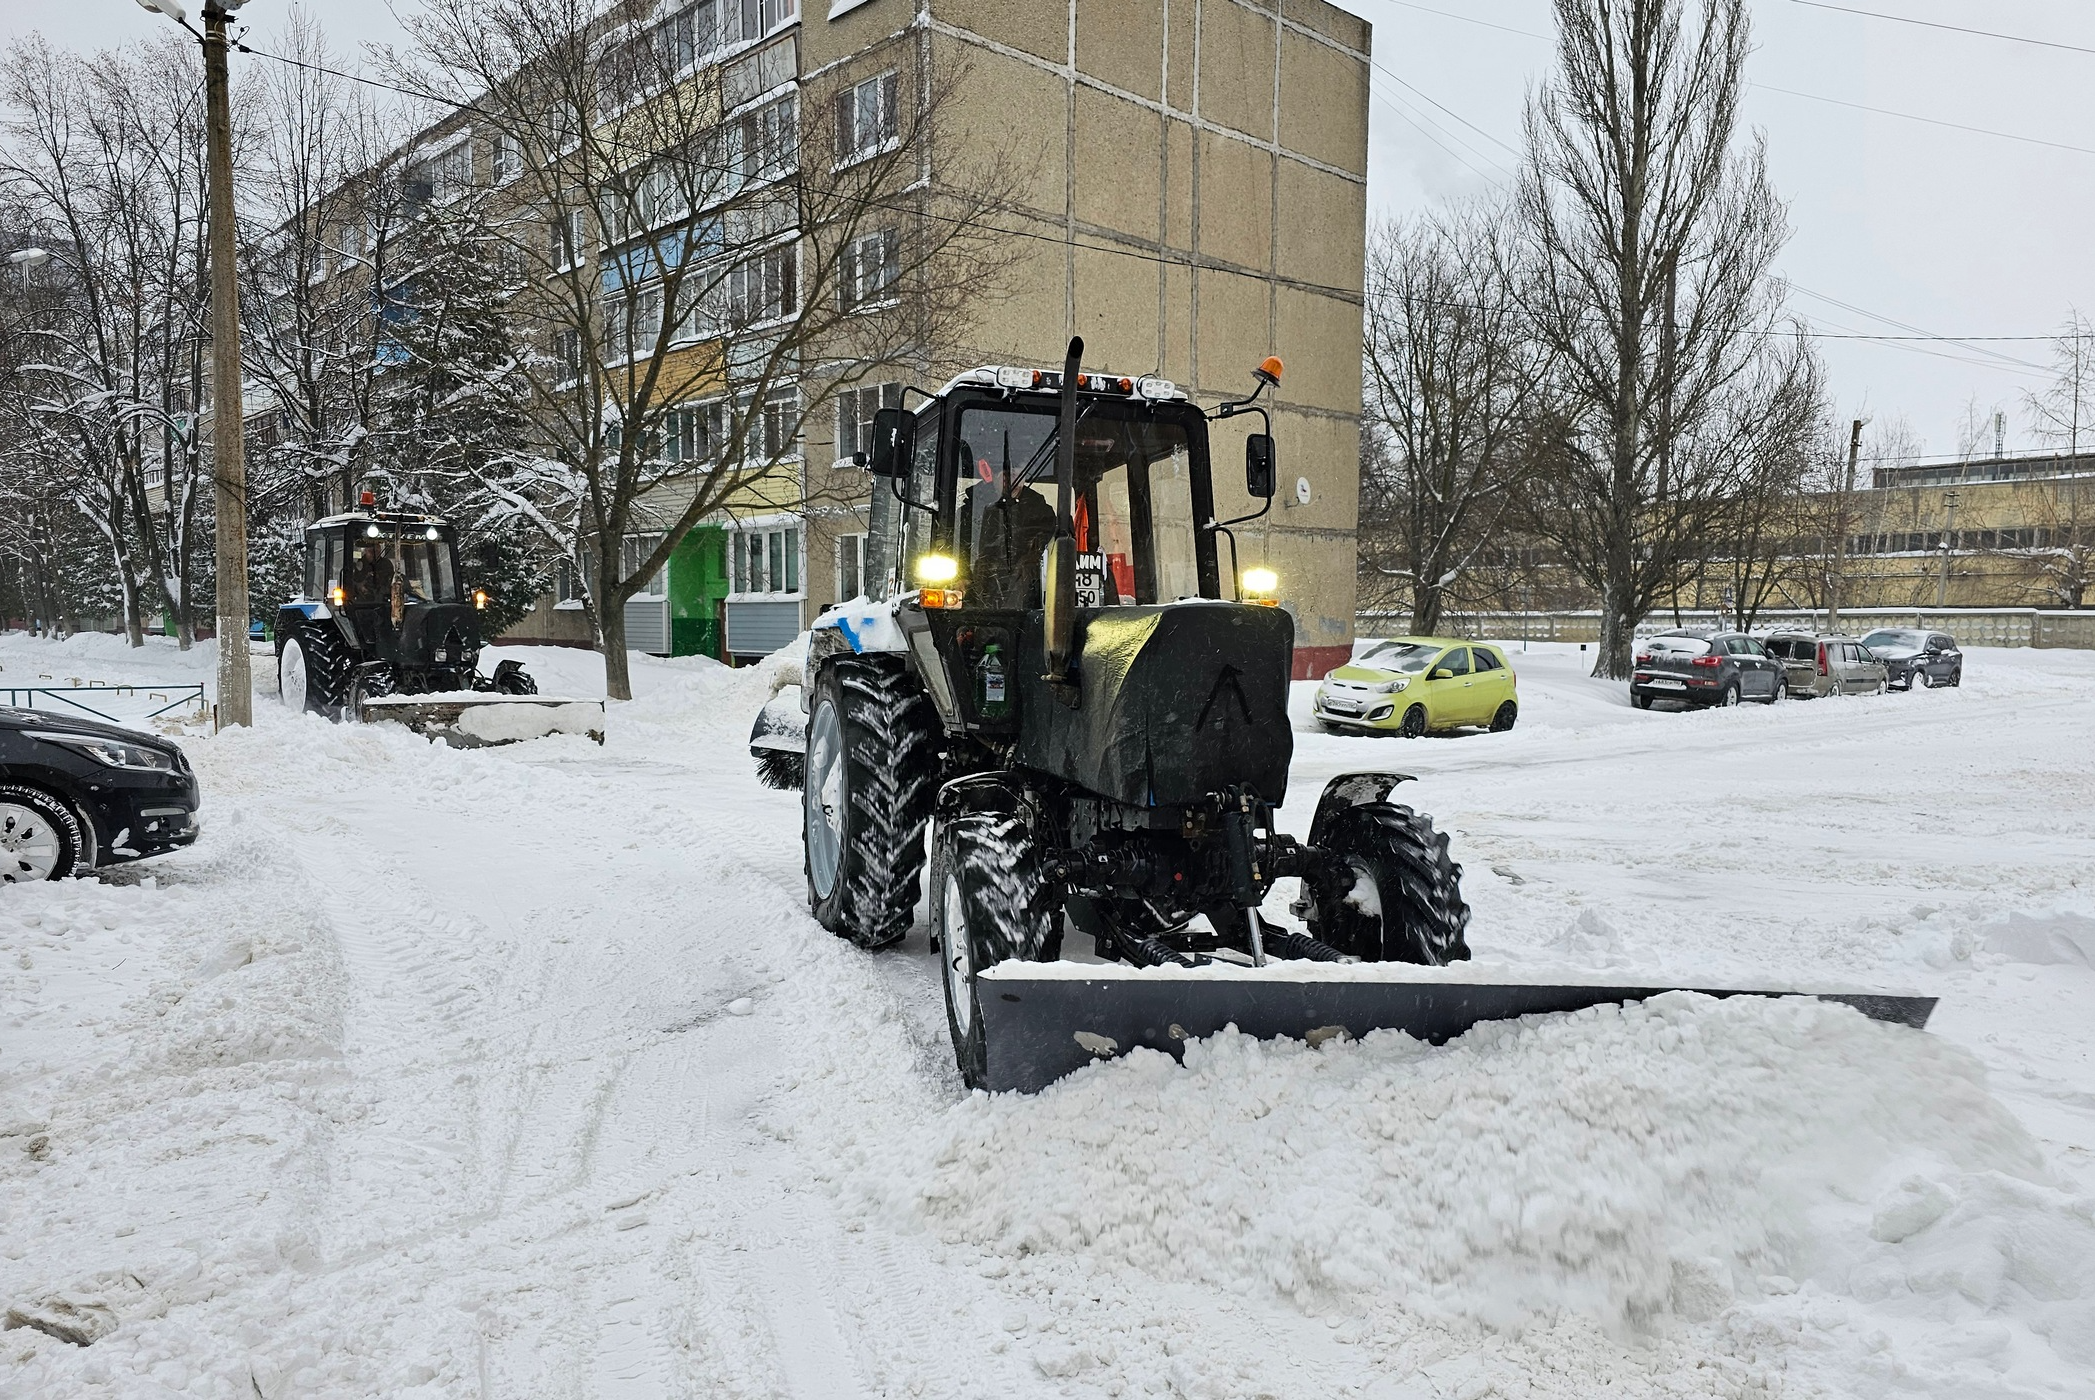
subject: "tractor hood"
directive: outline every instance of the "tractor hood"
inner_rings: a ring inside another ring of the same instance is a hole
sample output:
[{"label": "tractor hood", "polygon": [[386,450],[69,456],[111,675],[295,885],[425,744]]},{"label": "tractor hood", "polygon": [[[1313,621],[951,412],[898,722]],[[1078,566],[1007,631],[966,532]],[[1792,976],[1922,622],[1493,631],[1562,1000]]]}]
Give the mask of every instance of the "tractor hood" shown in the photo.
[{"label": "tractor hood", "polygon": [[[1078,705],[1067,706],[1039,678],[1041,666],[1027,665],[1020,681],[1028,714],[1015,755],[1018,764],[1051,773],[1105,797],[1140,807],[1193,803],[1231,786],[1244,785],[1276,806],[1284,799],[1293,738],[1287,707],[1294,620],[1279,608],[1216,602],[1189,602],[1163,606],[1110,608],[1079,614],[1077,652]],[[1040,657],[1038,613],[1033,615],[1028,651]]]}]

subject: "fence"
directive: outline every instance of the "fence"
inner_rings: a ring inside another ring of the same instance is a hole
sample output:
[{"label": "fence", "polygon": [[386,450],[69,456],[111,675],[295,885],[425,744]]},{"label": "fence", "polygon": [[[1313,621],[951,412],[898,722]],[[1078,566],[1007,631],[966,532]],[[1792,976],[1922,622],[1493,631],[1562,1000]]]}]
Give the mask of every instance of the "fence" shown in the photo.
[{"label": "fence", "polygon": [[[1840,630],[1857,635],[1881,627],[1916,627],[1948,632],[1963,644],[1985,646],[2095,649],[2095,610],[2058,610],[2021,608],[1842,608]],[[1600,613],[1596,610],[1542,612],[1451,612],[1443,616],[1442,634],[1496,639],[1596,643],[1600,637]],[[1755,615],[1755,630],[1785,627],[1817,631],[1825,629],[1825,612],[1805,609],[1763,609]],[[1712,610],[1683,610],[1676,615],[1671,609],[1653,613],[1639,630],[1646,633],[1678,625],[1712,627],[1731,621]],[[1401,635],[1409,629],[1409,613],[1365,613],[1356,616],[1356,633],[1363,637]]]},{"label": "fence", "polygon": [[110,685],[92,684],[84,686],[46,686],[0,687],[0,705],[63,714],[82,714],[113,723],[134,727],[192,707],[198,716],[208,712],[204,685]]}]

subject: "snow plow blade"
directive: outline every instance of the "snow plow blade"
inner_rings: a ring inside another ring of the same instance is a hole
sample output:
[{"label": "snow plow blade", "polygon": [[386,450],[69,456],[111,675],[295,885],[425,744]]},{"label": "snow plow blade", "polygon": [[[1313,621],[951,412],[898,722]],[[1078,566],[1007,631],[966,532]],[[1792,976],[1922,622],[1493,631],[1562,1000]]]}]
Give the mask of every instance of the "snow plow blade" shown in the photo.
[{"label": "snow plow blade", "polygon": [[1005,963],[981,973],[981,1013],[987,1052],[986,1089],[1033,1092],[1088,1064],[1144,1046],[1182,1059],[1184,1041],[1213,1035],[1232,1025],[1254,1038],[1295,1038],[1317,1043],[1336,1037],[1358,1038],[1373,1030],[1396,1029],[1438,1045],[1483,1022],[1642,1000],[1675,989],[1713,997],[1805,995],[1846,1004],[1877,1020],[1924,1029],[1937,998],[1852,992],[1755,991],[1750,989],[1474,982],[1444,976],[1450,969],[1387,964],[1351,967],[1335,978],[1329,965],[1274,967],[1128,970],[1113,965]]},{"label": "snow plow blade", "polygon": [[575,734],[603,744],[605,735],[604,701],[496,693],[473,693],[444,696],[398,695],[366,698],[357,705],[357,718],[363,722],[393,722],[457,748],[477,748],[518,742],[558,734]]},{"label": "snow plow blade", "polygon": [[804,780],[807,718],[802,708],[802,686],[788,685],[781,688],[761,710],[753,726],[749,742],[750,753],[757,766],[759,780],[764,786],[781,790],[800,790]]}]

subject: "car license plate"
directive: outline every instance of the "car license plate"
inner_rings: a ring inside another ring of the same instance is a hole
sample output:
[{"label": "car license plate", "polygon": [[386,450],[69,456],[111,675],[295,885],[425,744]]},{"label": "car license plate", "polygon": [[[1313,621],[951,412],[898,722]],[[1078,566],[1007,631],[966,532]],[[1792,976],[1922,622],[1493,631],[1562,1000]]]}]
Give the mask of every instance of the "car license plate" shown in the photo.
[{"label": "car license plate", "polygon": [[1360,706],[1352,702],[1327,699],[1323,703],[1323,707],[1329,712],[1348,715],[1357,715],[1360,711]]},{"label": "car license plate", "polygon": [[1669,679],[1655,678],[1647,683],[1647,688],[1677,690],[1685,690],[1686,686],[1684,681]]}]

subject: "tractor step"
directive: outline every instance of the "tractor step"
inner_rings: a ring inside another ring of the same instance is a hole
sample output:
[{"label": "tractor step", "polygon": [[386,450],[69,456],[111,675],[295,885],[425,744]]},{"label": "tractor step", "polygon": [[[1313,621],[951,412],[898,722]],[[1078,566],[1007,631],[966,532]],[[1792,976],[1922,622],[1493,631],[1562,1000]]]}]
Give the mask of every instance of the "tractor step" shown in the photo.
[{"label": "tractor step", "polygon": [[601,700],[495,693],[441,695],[391,695],[365,698],[358,703],[356,718],[363,722],[393,722],[457,748],[474,748],[519,742],[559,734],[579,735],[603,744],[605,736],[605,704]]},{"label": "tractor step", "polygon": [[1089,964],[1007,962],[980,973],[982,1024],[987,1047],[986,1089],[1033,1092],[1094,1061],[1144,1047],[1182,1058],[1184,1041],[1213,1035],[1230,1026],[1256,1038],[1296,1038],[1316,1044],[1335,1037],[1358,1038],[1373,1030],[1396,1029],[1438,1045],[1482,1022],[1638,1001],[1676,989],[1713,997],[1803,995],[1846,1004],[1877,1020],[1924,1028],[1937,1001],[1932,997],[1867,993],[1471,981],[1472,970],[1393,964],[1353,965],[1340,970],[1317,962],[1253,969],[1222,965],[1141,969]]}]

